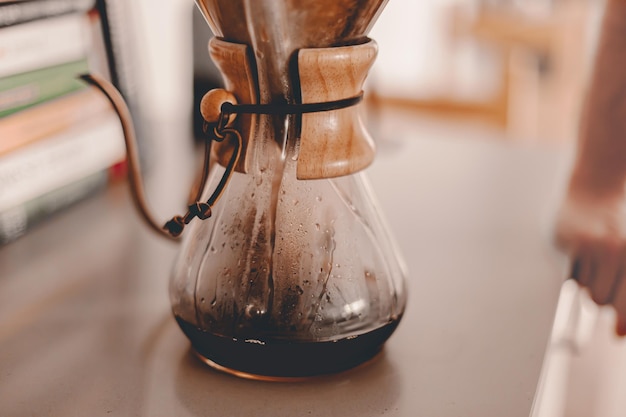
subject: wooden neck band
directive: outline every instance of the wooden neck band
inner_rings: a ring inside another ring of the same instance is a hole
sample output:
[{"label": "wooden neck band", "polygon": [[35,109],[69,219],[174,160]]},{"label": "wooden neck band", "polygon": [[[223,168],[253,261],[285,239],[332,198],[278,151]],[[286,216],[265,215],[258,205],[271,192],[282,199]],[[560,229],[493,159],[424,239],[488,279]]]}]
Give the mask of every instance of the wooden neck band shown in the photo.
[{"label": "wooden neck band", "polygon": [[[209,44],[210,55],[223,75],[225,89],[232,93],[237,99],[237,105],[225,103],[222,111],[238,114],[234,127],[241,133],[243,142],[239,161],[235,170],[245,173],[249,171],[251,155],[259,114],[283,115],[296,114],[295,122],[299,124],[298,150],[296,176],[302,180],[329,178],[352,174],[368,166],[374,160],[375,150],[373,142],[365,128],[360,116],[363,84],[377,53],[377,44],[372,40],[356,45],[327,48],[310,48],[300,49],[295,57],[298,76],[294,90],[299,90],[300,103],[260,103],[253,55],[248,45],[236,44],[213,38]],[[225,166],[232,152],[228,142],[217,143],[215,154],[219,162]]]}]

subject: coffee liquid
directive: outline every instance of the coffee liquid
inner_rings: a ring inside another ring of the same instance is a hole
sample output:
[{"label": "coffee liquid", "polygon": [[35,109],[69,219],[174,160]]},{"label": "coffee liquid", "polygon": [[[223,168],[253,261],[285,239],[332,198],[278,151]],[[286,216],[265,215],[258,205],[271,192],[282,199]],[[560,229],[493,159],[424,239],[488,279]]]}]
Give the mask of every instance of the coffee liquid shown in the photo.
[{"label": "coffee liquid", "polygon": [[193,347],[198,354],[228,371],[247,374],[252,378],[286,378],[309,377],[334,373],[352,368],[374,357],[382,348],[384,343],[397,327],[400,319],[393,320],[381,327],[363,334],[332,341],[304,342],[277,340],[238,339],[212,334],[176,317],[181,328],[191,342]]}]

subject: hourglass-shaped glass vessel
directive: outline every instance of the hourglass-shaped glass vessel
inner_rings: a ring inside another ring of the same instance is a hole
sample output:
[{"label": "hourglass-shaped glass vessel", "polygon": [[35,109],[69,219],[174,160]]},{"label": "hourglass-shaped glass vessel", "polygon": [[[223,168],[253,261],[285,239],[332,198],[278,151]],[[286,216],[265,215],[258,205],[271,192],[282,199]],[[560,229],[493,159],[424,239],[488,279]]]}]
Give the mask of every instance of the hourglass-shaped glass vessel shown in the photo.
[{"label": "hourglass-shaped glass vessel", "polygon": [[[239,161],[219,201],[213,206],[210,220],[192,222],[184,235],[182,248],[174,268],[169,291],[174,315],[200,357],[214,367],[240,375],[273,378],[304,377],[349,369],[373,357],[397,326],[405,307],[404,269],[362,172],[374,157],[374,144],[363,126],[358,106],[301,114],[247,114],[238,116],[234,124],[244,140]],[[210,55],[223,74],[225,88],[244,104],[324,103],[357,97],[378,49],[366,35],[386,1],[382,0],[196,0],[216,37],[209,44]],[[225,141],[214,148],[215,165],[207,181],[204,199],[215,189],[234,150],[231,142]]]}]

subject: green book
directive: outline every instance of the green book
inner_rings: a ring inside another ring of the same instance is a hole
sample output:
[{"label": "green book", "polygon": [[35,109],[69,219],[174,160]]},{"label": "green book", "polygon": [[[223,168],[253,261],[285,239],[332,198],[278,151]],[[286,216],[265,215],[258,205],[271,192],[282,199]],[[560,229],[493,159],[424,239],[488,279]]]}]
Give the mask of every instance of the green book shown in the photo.
[{"label": "green book", "polygon": [[0,118],[43,102],[86,87],[85,83],[77,79],[78,75],[88,72],[89,68],[87,58],[79,61],[72,62],[36,70],[0,78]]}]

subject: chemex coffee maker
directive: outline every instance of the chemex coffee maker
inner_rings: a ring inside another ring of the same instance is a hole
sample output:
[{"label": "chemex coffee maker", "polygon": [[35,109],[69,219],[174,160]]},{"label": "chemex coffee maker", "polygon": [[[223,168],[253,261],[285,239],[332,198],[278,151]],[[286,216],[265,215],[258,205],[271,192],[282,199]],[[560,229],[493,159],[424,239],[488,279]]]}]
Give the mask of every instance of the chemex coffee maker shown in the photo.
[{"label": "chemex coffee maker", "polygon": [[127,140],[130,180],[136,203],[150,226],[183,243],[170,280],[170,295],[173,314],[199,357],[210,366],[243,377],[272,380],[287,380],[332,373],[352,368],[374,357],[398,325],[406,305],[405,271],[362,172],[372,161],[376,151],[361,118],[364,81],[377,53],[377,44],[366,36],[387,0],[195,0],[216,37],[209,42],[210,56],[222,73],[224,89],[209,91],[200,104],[208,139],[200,191],[186,213],[162,224],[152,218],[144,200],[130,115],[120,95],[110,84],[94,76],[83,77],[106,93],[120,115]]}]

